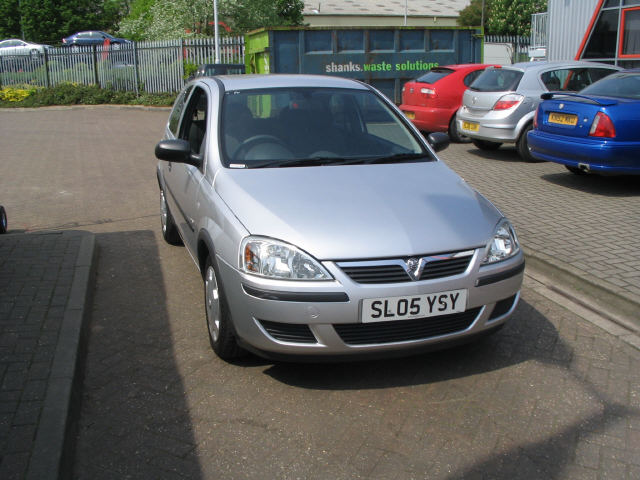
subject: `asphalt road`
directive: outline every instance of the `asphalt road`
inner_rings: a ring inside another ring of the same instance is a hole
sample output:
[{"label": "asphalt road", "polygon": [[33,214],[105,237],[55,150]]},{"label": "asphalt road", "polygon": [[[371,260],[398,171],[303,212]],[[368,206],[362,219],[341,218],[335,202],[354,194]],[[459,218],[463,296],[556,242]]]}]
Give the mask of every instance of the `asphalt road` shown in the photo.
[{"label": "asphalt road", "polygon": [[[548,290],[527,276],[520,305],[511,322],[499,333],[473,345],[405,359],[334,365],[274,364],[252,356],[233,365],[218,360],[209,348],[202,304],[202,286],[196,267],[183,247],[166,246],[160,236],[153,146],[161,135],[167,111],[97,108],[0,111],[0,203],[7,208],[11,230],[72,229],[94,231],[99,252],[74,470],[74,478],[318,478],[420,478],[526,478],[640,478],[640,351],[582,317],[589,317],[570,304],[551,301]],[[524,165],[501,152],[500,177],[489,175],[496,162],[468,145],[452,145],[446,155],[479,173],[489,192],[513,183],[530,192],[541,177],[557,178],[564,170],[553,164]],[[638,197],[633,183],[608,183],[607,206],[617,199],[620,210]],[[520,209],[517,198],[489,197],[506,213]],[[595,195],[594,206],[603,200]]]}]

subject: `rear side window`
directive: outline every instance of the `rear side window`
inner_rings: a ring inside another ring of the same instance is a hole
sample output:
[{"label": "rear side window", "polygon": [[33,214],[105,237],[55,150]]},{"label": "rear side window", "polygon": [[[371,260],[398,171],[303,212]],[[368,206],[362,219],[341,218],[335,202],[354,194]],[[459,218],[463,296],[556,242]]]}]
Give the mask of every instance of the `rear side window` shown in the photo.
[{"label": "rear side window", "polygon": [[449,75],[455,71],[450,69],[440,68],[436,68],[431,70],[425,74],[421,76],[416,79],[417,82],[432,84]]},{"label": "rear side window", "polygon": [[464,85],[468,87],[482,74],[483,70],[476,70],[466,75],[464,79],[463,80]]},{"label": "rear side window", "polygon": [[506,69],[488,68],[471,84],[469,88],[476,91],[487,92],[511,91],[516,89],[523,75],[523,71]]},{"label": "rear side window", "polygon": [[546,88],[551,91],[579,91],[598,80],[614,72],[615,70],[603,68],[596,68],[574,67],[575,68],[553,70],[542,73],[540,77]]}]

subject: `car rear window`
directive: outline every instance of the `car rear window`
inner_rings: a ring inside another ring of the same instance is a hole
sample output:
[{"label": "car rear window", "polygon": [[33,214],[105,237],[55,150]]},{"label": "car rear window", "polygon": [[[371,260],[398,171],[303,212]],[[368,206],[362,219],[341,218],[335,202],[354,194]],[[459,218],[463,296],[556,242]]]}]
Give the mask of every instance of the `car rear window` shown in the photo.
[{"label": "car rear window", "polygon": [[471,84],[469,88],[476,91],[489,92],[510,91],[516,89],[523,75],[523,71],[498,68],[488,68]]},{"label": "car rear window", "polygon": [[449,75],[454,72],[454,70],[443,68],[434,68],[425,74],[421,76],[416,79],[417,82],[432,84]]},{"label": "car rear window", "polygon": [[587,87],[579,92],[582,94],[632,99],[640,100],[640,74],[626,73],[622,73],[609,76]]}]

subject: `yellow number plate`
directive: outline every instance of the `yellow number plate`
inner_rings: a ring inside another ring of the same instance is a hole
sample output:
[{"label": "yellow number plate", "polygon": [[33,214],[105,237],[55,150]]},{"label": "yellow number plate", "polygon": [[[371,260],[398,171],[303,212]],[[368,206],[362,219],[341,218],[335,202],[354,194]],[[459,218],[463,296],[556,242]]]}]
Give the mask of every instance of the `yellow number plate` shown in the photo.
[{"label": "yellow number plate", "polygon": [[479,124],[474,122],[463,121],[462,126],[463,130],[471,131],[475,132],[479,131]]},{"label": "yellow number plate", "polygon": [[407,118],[411,120],[415,119],[415,113],[411,111],[406,111],[404,112]]},{"label": "yellow number plate", "polygon": [[577,115],[570,114],[566,114],[551,112],[549,115],[548,122],[551,123],[564,125],[575,126],[577,123]]}]

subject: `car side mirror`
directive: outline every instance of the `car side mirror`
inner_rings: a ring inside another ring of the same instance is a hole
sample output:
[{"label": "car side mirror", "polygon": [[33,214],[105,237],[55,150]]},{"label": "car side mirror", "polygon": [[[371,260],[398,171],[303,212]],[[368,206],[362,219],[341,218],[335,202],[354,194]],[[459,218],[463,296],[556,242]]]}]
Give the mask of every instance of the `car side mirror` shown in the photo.
[{"label": "car side mirror", "polygon": [[450,142],[449,136],[442,132],[435,132],[428,135],[427,140],[435,152],[441,151],[445,149],[449,146]]},{"label": "car side mirror", "polygon": [[198,155],[192,154],[190,145],[188,141],[180,139],[161,140],[155,147],[155,155],[158,159],[172,162],[189,164],[198,167],[202,166],[202,157]]}]

